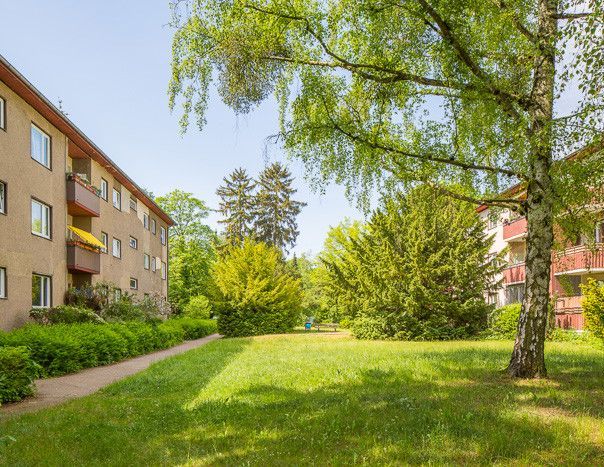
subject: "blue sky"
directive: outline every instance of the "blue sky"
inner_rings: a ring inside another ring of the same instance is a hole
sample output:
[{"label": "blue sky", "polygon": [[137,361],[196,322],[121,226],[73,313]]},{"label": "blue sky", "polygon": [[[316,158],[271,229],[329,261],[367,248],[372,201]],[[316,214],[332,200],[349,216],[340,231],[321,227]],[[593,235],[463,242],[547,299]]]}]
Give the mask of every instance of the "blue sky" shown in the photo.
[{"label": "blue sky", "polygon": [[[159,195],[177,187],[192,192],[213,207],[218,206],[215,191],[224,176],[240,165],[255,176],[267,161],[285,160],[280,151],[273,146],[266,152],[265,138],[278,129],[275,102],[268,102],[248,116],[237,117],[214,94],[207,117],[208,123],[202,133],[192,126],[185,136],[179,135],[178,112],[171,115],[168,109],[166,91],[170,73],[170,54],[172,31],[167,25],[169,18],[168,0],[90,2],[59,0],[45,2],[30,0],[0,0],[2,24],[0,28],[0,52],[7,59],[56,105],[61,98],[63,108],[80,128],[138,183]],[[295,252],[320,251],[328,226],[337,224],[345,217],[362,218],[361,214],[346,199],[340,186],[330,186],[322,196],[312,191],[303,179],[304,170],[296,161],[288,163],[293,174],[297,178],[298,198],[308,203],[299,219],[300,233]],[[216,227],[217,216],[213,215],[209,222]]]}]

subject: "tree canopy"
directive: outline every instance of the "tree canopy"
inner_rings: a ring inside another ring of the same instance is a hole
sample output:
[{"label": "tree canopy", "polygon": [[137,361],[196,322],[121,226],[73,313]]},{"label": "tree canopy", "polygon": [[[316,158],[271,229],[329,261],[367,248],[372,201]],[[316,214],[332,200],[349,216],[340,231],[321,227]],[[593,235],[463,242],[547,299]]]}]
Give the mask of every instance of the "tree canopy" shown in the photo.
[{"label": "tree canopy", "polygon": [[[182,97],[184,128],[193,112],[203,127],[210,85],[215,78],[220,96],[237,112],[248,112],[274,92],[280,103],[281,129],[276,138],[291,155],[302,160],[318,183],[334,180],[366,199],[372,188],[406,190],[422,182],[461,200],[519,211],[527,215],[528,227],[525,297],[509,373],[518,377],[546,376],[544,350],[555,215],[581,206],[591,195],[589,188],[599,184],[602,174],[602,158],[582,157],[563,165],[553,163],[586,143],[592,151],[601,148],[604,105],[600,79],[604,61],[600,38],[604,30],[604,2],[600,0],[342,0],[330,1],[284,0],[192,0],[175,2],[172,77],[169,90],[171,107]],[[582,102],[572,114],[555,115],[554,104],[569,82],[578,82]],[[526,197],[498,196],[501,188],[520,182],[526,187]]]}]

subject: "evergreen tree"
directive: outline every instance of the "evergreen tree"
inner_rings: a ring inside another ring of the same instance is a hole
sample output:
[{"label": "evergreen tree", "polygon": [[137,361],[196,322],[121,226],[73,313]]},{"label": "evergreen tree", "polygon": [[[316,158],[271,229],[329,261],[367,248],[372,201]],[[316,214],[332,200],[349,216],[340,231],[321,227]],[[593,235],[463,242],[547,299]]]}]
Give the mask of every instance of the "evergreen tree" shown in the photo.
[{"label": "evergreen tree", "polygon": [[330,281],[329,300],[352,320],[354,335],[367,338],[424,339],[441,339],[462,338],[475,335],[486,326],[488,307],[483,299],[497,270],[494,262],[484,262],[493,240],[484,234],[482,222],[470,204],[457,202],[425,187],[415,188],[407,197],[398,196],[388,201],[359,232],[348,234],[337,249],[321,256],[329,271]]},{"label": "evergreen tree", "polygon": [[254,199],[255,182],[248,175],[245,169],[239,168],[232,172],[229,176],[223,179],[224,184],[218,188],[216,193],[220,198],[219,211],[223,217],[219,222],[225,225],[224,234],[227,244],[238,244],[252,233],[252,229],[254,218]]},{"label": "evergreen tree", "polygon": [[293,179],[288,169],[280,163],[276,162],[265,168],[258,179],[259,190],[255,199],[255,233],[258,240],[287,252],[288,248],[294,246],[299,233],[296,218],[306,204],[292,199],[297,190],[292,187]]}]

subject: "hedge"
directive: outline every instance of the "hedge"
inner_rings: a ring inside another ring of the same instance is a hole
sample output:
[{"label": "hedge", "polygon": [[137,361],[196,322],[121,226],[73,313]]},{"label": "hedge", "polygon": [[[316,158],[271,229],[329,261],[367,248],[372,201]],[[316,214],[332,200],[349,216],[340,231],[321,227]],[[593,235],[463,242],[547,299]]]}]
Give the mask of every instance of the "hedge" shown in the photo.
[{"label": "hedge", "polygon": [[39,374],[40,368],[31,358],[29,350],[24,347],[0,347],[0,404],[4,402],[17,401],[29,395],[33,394],[33,381]]},{"label": "hedge", "polygon": [[176,345],[187,339],[200,338],[216,332],[216,321],[187,318],[169,319],[158,324],[154,323],[133,322],[98,324],[86,323],[47,325],[31,324],[0,336],[0,345],[15,347],[26,347],[30,351],[32,360],[41,367],[43,376],[55,376],[78,371],[82,369],[111,363],[142,354]]}]

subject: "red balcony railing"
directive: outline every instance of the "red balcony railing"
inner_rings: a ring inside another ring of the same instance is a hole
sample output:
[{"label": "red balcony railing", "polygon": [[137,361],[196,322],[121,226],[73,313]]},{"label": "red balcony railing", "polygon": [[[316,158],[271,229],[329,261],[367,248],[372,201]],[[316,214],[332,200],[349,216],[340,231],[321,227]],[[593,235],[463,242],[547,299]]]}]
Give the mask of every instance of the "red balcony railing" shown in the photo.
[{"label": "red balcony railing", "polygon": [[504,277],[504,283],[509,284],[523,282],[525,279],[525,263],[520,263],[518,264],[506,267],[503,271]]},{"label": "red balcony railing", "polygon": [[527,232],[527,221],[525,216],[520,218],[506,222],[503,226],[503,239],[506,240],[517,238],[521,238],[525,236]]},{"label": "red balcony railing", "polygon": [[100,251],[82,242],[69,240],[67,242],[67,269],[73,273],[81,273],[96,274],[100,273]]},{"label": "red balcony railing", "polygon": [[569,248],[561,252],[553,254],[553,269],[555,274],[565,273],[572,271],[577,271],[604,270],[604,244],[599,243],[592,247],[585,245]]}]

